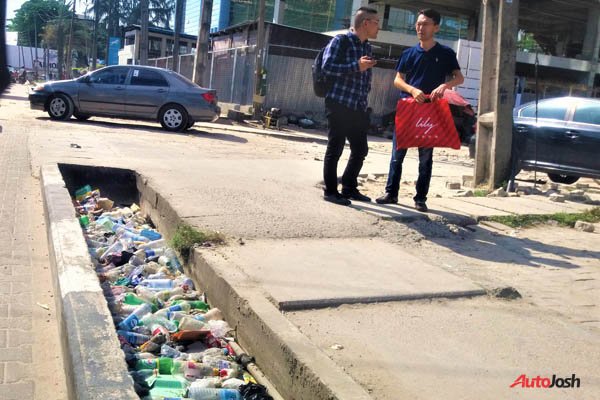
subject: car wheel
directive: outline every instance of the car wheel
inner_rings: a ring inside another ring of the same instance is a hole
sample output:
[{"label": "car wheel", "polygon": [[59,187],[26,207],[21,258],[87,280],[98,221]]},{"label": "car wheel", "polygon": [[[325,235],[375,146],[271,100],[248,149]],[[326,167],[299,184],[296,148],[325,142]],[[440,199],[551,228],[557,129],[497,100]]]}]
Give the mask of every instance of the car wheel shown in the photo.
[{"label": "car wheel", "polygon": [[85,121],[89,119],[91,116],[91,115],[80,113],[76,111],[73,114],[73,116],[77,119],[81,121]]},{"label": "car wheel", "polygon": [[177,132],[186,129],[188,124],[188,115],[186,111],[182,106],[175,104],[171,104],[164,106],[159,115],[159,119],[162,126],[165,130]]},{"label": "car wheel", "polygon": [[556,183],[568,184],[572,184],[578,181],[580,177],[565,175],[567,174],[547,174],[550,179],[550,180]]},{"label": "car wheel", "polygon": [[186,126],[186,130],[192,128],[195,123],[195,121],[190,118],[188,121],[188,122]]},{"label": "car wheel", "polygon": [[48,107],[48,113],[51,118],[55,120],[66,120],[70,119],[73,113],[74,109],[73,104],[70,98],[63,94],[56,94],[49,100]]}]

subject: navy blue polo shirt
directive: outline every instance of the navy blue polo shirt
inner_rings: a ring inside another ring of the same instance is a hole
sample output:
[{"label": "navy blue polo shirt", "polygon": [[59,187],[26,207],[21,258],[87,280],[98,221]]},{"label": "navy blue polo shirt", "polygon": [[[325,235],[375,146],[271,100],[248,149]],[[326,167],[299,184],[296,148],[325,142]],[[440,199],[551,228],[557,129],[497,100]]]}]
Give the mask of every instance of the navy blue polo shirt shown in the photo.
[{"label": "navy blue polo shirt", "polygon": [[[399,60],[396,67],[396,71],[404,75],[404,79],[408,84],[421,90],[426,94],[429,94],[436,88],[447,81],[447,77],[454,71],[460,69],[455,52],[449,47],[437,43],[426,52],[419,44],[404,51]],[[401,97],[410,97],[409,93],[403,92]]]}]

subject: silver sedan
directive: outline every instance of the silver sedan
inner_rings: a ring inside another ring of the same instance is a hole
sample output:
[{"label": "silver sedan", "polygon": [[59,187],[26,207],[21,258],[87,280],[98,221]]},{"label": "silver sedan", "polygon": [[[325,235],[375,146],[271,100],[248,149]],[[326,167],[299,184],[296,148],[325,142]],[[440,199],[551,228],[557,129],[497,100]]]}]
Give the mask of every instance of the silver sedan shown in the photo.
[{"label": "silver sedan", "polygon": [[74,116],[80,120],[86,120],[92,116],[98,116],[152,120],[159,121],[164,129],[171,131],[182,131],[190,128],[195,122],[206,121],[214,121],[219,118],[220,110],[217,103],[216,91],[200,87],[178,73],[164,69],[144,66],[110,66],[95,71],[73,80],[55,81],[39,85],[30,91],[29,98],[31,108],[46,111],[54,120],[67,120]]}]

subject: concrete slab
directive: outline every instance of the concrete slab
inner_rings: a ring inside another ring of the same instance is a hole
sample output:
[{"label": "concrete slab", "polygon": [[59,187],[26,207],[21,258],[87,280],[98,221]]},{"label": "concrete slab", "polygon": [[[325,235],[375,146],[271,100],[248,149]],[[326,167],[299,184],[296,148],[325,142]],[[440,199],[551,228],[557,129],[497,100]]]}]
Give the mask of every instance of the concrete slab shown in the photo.
[{"label": "concrete slab", "polygon": [[476,220],[482,219],[482,217],[511,215],[511,213],[493,208],[489,207],[483,202],[480,204],[475,204],[462,200],[466,198],[434,198],[427,202],[432,213],[437,209],[446,209],[455,212],[464,214],[469,216]]},{"label": "concrete slab", "polygon": [[[369,392],[374,400],[417,399],[421,400],[506,399],[543,399],[547,400],[584,399],[597,399],[600,392],[600,338],[594,331],[579,324],[566,322],[553,313],[545,312],[525,301],[508,301],[479,297],[452,301],[438,300],[430,302],[401,302],[367,305],[352,305],[320,310],[302,311],[285,314],[308,338],[348,373]],[[560,378],[571,377],[574,373],[580,380],[580,388],[510,388],[511,384],[523,373],[530,379],[540,376],[552,378],[553,374]]]},{"label": "concrete slab", "polygon": [[281,241],[271,240],[250,241],[227,252],[227,257],[238,266],[255,282],[266,290],[280,309],[285,310],[326,307],[352,303],[363,303],[443,297],[475,296],[485,294],[482,288],[463,278],[458,277],[405,252],[400,248],[379,239],[363,238],[346,239],[301,239]]},{"label": "concrete slab", "polygon": [[481,198],[473,197],[463,198],[464,202],[472,204],[483,205],[498,210],[513,214],[524,215],[522,214],[540,215],[549,213],[549,211],[544,208],[538,206],[538,204],[519,197],[505,198],[483,197]]}]

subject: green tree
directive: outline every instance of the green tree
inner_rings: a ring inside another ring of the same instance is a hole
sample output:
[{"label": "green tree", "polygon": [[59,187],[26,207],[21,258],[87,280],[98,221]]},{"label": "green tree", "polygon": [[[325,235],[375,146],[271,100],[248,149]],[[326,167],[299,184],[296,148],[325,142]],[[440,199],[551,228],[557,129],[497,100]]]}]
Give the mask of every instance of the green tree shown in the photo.
[{"label": "green tree", "polygon": [[15,16],[8,27],[8,30],[19,33],[18,45],[27,46],[33,46],[37,43],[39,45],[46,24],[50,21],[56,20],[62,16],[64,17],[68,15],[68,5],[57,0],[30,0],[26,2],[16,11]]}]

